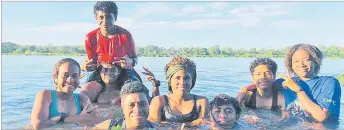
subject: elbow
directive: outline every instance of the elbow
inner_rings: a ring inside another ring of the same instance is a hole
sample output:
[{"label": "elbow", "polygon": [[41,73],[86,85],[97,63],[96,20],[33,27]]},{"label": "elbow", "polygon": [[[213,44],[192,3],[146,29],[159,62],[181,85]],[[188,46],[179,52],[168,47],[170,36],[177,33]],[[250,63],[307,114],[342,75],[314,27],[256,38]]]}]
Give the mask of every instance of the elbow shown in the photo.
[{"label": "elbow", "polygon": [[325,113],[320,113],[322,114],[319,114],[315,116],[313,116],[314,120],[319,123],[323,123],[325,120],[326,122],[327,116]]},{"label": "elbow", "polygon": [[32,129],[36,130],[40,128],[39,127],[41,123],[41,121],[31,121],[31,125]]}]

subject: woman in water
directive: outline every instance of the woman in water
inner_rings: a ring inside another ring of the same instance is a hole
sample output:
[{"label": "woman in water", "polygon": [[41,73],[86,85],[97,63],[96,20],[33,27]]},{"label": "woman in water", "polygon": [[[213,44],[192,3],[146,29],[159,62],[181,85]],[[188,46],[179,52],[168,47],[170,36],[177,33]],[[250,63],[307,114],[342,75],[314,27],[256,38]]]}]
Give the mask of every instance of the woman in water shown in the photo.
[{"label": "woman in water", "polygon": [[53,70],[53,79],[55,90],[43,90],[39,91],[36,95],[35,101],[32,109],[31,120],[31,125],[33,129],[37,129],[50,127],[60,122],[64,123],[73,122],[80,122],[84,121],[88,122],[94,120],[91,118],[95,118],[95,115],[89,113],[94,109],[89,99],[86,95],[82,94],[74,94],[73,91],[79,87],[80,81],[80,66],[78,62],[73,59],[69,58],[64,58],[56,63]]},{"label": "woman in water", "polygon": [[208,104],[208,100],[206,97],[193,94],[190,93],[191,89],[195,86],[196,78],[196,66],[193,61],[187,58],[178,57],[174,57],[165,67],[166,79],[168,83],[168,89],[170,93],[168,95],[158,96],[154,97],[151,102],[150,107],[148,120],[152,122],[159,123],[162,121],[182,123],[185,123],[185,126],[194,126],[199,125],[204,123],[204,119],[208,113],[209,109]]}]

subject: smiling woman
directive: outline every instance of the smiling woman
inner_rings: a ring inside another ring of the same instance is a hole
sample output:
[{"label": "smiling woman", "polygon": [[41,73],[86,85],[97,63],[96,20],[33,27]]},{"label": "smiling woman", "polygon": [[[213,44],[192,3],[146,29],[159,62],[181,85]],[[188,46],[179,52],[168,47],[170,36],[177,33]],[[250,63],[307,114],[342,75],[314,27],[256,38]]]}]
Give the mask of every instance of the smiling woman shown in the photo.
[{"label": "smiling woman", "polygon": [[53,70],[53,79],[55,86],[55,90],[42,90],[36,94],[36,98],[32,109],[31,120],[31,125],[33,129],[38,129],[42,128],[51,127],[59,123],[75,122],[86,121],[90,121],[97,116],[92,116],[90,113],[93,108],[91,103],[89,99],[86,95],[82,94],[74,94],[75,89],[79,88],[80,80],[80,72],[81,72],[79,63],[73,59],[69,58],[64,58],[56,63]]}]

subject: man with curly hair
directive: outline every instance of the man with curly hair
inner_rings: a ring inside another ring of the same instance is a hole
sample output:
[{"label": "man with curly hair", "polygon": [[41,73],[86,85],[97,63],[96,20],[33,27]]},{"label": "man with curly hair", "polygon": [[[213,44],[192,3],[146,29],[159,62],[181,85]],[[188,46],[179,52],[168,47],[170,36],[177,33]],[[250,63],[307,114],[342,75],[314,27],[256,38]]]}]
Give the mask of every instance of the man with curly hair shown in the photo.
[{"label": "man with curly hair", "polygon": [[[93,128],[91,129],[108,130],[112,130],[133,129],[151,129],[157,126],[153,123],[147,120],[147,118],[149,114],[149,99],[148,90],[143,83],[142,83],[138,81],[131,81],[133,82],[128,82],[123,85],[123,87],[120,92],[121,100],[122,98],[121,106],[124,116],[124,118],[115,119],[110,119],[103,122],[97,125]],[[83,128],[86,130],[87,128],[88,127]]]},{"label": "man with curly hair", "polygon": [[248,92],[242,91],[240,91],[238,95],[238,99],[242,105],[252,109],[261,108],[261,109],[278,110],[282,110],[282,117],[284,118],[286,114],[285,106],[285,102],[283,92],[275,86],[273,84],[274,80],[275,80],[277,68],[278,67],[277,65],[272,59],[268,58],[257,58],[251,63],[250,67],[250,71],[252,76],[252,80],[255,85],[256,89],[253,90]]}]

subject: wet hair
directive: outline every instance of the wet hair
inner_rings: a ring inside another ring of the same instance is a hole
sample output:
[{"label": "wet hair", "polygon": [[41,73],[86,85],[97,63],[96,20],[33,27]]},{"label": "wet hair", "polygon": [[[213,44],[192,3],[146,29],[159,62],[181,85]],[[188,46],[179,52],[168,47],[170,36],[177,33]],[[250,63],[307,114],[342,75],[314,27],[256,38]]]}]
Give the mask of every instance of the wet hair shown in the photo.
[{"label": "wet hair", "polygon": [[266,65],[270,71],[272,71],[273,74],[276,75],[276,73],[278,66],[275,61],[274,61],[270,58],[256,58],[250,65],[250,71],[252,75],[253,73],[255,68],[260,65]]},{"label": "wet hair", "polygon": [[115,2],[111,1],[98,1],[94,6],[94,14],[95,14],[99,11],[101,11],[108,14],[110,13],[114,14],[115,20],[117,20],[118,12],[118,8]]},{"label": "wet hair", "polygon": [[132,81],[130,82],[126,82],[122,87],[120,91],[120,96],[128,95],[134,93],[142,93],[146,94],[148,100],[149,94],[148,95],[149,91],[142,82],[138,81]]},{"label": "wet hair", "polygon": [[75,60],[71,58],[64,58],[60,60],[55,64],[55,65],[53,69],[53,78],[56,78],[57,77],[59,72],[59,68],[62,64],[66,63],[70,63],[77,66],[79,69],[79,75],[81,72],[80,64]]},{"label": "wet hair", "polygon": [[235,110],[237,115],[240,115],[241,111],[241,109],[238,101],[233,97],[229,96],[225,94],[220,94],[216,96],[215,96],[213,100],[210,101],[210,110],[212,110],[215,106],[219,106],[232,104]]},{"label": "wet hair", "polygon": [[[177,56],[173,57],[171,61],[167,64],[166,65],[164,69],[166,75],[167,73],[167,72],[169,68],[169,67],[178,65],[182,65],[187,67],[191,67],[189,68],[195,72],[194,78],[193,76],[192,78],[192,85],[191,90],[194,87],[196,80],[197,75],[196,70],[196,66],[195,64],[191,59],[182,57],[180,56]],[[168,85],[168,89],[171,93],[172,91],[172,89],[169,83]]]},{"label": "wet hair", "polygon": [[53,81],[55,85],[57,84],[55,80],[57,78],[59,71],[60,66],[64,64],[65,63],[70,63],[77,66],[79,69],[79,74],[81,73],[81,69],[79,63],[75,60],[71,58],[64,58],[60,60],[55,64],[55,65],[53,69],[53,79],[54,79]]},{"label": "wet hair", "polygon": [[304,44],[302,43],[300,44],[299,44],[292,46],[286,54],[284,62],[287,69],[294,74],[295,74],[293,70],[292,69],[292,57],[295,52],[300,49],[302,49],[306,51],[310,56],[310,58],[315,62],[314,66],[315,64],[314,74],[317,75],[319,73],[321,64],[324,57],[322,53],[316,46],[308,44]]}]

